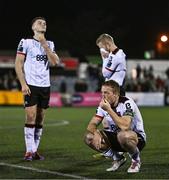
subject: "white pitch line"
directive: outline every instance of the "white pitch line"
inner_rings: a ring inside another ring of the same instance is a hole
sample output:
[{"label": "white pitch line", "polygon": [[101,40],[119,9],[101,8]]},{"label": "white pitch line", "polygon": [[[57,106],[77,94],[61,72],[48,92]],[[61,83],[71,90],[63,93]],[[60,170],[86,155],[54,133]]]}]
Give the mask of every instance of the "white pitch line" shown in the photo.
[{"label": "white pitch line", "polygon": [[61,122],[51,123],[44,124],[44,126],[59,126],[68,125],[69,123],[69,121],[63,120],[59,121]]},{"label": "white pitch line", "polygon": [[[54,122],[44,124],[44,127],[48,127],[57,126],[62,126],[70,124],[69,123],[69,121],[65,120],[61,120],[58,122],[56,122],[52,123]],[[0,129],[11,129],[22,128],[22,126],[5,126],[7,127],[0,126]]]},{"label": "white pitch line", "polygon": [[61,172],[47,170],[41,169],[30,167],[17,165],[6,163],[1,162],[0,165],[1,166],[11,167],[14,168],[27,170],[34,171],[40,173],[44,173],[56,175],[67,177],[79,179],[91,179],[89,178],[88,178],[81,176],[71,174],[59,173]]}]

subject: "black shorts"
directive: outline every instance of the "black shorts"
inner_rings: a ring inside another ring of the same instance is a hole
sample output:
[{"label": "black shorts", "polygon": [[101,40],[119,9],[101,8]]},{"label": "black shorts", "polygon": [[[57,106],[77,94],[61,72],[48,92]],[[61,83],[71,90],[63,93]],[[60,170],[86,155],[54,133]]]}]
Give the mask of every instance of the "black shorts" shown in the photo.
[{"label": "black shorts", "polygon": [[[125,152],[127,151],[123,149],[120,145],[120,144],[117,139],[117,133],[115,133],[108,131],[104,131],[104,132],[106,135],[109,141],[110,145],[112,149],[112,150],[120,152]],[[146,144],[144,139],[141,135],[137,133],[138,138],[138,142],[137,146],[140,151],[144,148],[145,144]]]},{"label": "black shorts", "polygon": [[45,109],[49,107],[50,91],[50,87],[39,87],[28,85],[30,89],[31,93],[29,97],[29,95],[25,95],[24,98],[24,107],[29,107],[37,104],[37,107]]}]

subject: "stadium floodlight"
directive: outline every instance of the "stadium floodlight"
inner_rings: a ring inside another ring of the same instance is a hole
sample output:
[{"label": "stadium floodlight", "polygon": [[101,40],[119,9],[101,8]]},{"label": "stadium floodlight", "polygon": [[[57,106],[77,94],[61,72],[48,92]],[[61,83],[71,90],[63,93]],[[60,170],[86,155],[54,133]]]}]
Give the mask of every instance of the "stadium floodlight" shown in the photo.
[{"label": "stadium floodlight", "polygon": [[168,38],[166,35],[162,35],[160,38],[161,41],[163,42],[167,42]]},{"label": "stadium floodlight", "polygon": [[156,52],[156,57],[161,59],[165,59],[167,58],[168,60],[169,54],[169,32],[162,32],[164,33],[160,33],[157,37],[157,40],[155,46],[156,44],[155,54]]}]

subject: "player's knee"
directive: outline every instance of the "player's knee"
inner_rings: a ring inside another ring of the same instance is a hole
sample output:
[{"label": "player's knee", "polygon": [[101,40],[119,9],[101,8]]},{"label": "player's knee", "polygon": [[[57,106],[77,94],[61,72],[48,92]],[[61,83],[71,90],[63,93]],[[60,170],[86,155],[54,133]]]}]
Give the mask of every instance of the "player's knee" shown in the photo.
[{"label": "player's knee", "polygon": [[34,123],[36,118],[36,114],[34,113],[28,113],[26,117],[27,122],[30,123]]},{"label": "player's knee", "polygon": [[137,144],[138,140],[137,142],[137,135],[135,133],[131,133],[127,131],[120,131],[117,136],[119,143],[124,146],[129,145],[132,143],[133,144]]},{"label": "player's knee", "polygon": [[117,134],[117,138],[120,144],[122,145],[126,144],[127,140],[128,142],[129,137],[127,131],[121,131]]},{"label": "player's knee", "polygon": [[102,140],[100,149],[98,150],[105,151],[109,149],[109,145],[103,140]]},{"label": "player's knee", "polygon": [[88,132],[86,132],[84,136],[84,140],[85,144],[89,145],[92,144],[93,138],[93,134]]},{"label": "player's knee", "polygon": [[107,136],[102,129],[101,131],[100,129],[101,143],[101,148],[100,149],[101,151],[105,151],[110,148],[110,144]]}]

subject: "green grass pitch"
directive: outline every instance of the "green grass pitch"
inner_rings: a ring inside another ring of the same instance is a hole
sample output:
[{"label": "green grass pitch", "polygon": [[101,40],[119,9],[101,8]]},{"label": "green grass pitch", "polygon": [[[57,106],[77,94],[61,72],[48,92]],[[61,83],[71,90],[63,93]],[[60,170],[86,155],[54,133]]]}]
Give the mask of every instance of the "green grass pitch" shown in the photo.
[{"label": "green grass pitch", "polygon": [[127,163],[116,172],[108,172],[104,171],[111,165],[111,160],[104,159],[96,160],[91,156],[96,153],[84,144],[83,137],[88,122],[95,112],[96,108],[74,108],[70,107],[64,108],[50,108],[47,110],[43,134],[39,150],[45,157],[44,161],[23,162],[23,157],[25,149],[23,133],[24,119],[24,109],[21,107],[0,107],[0,179],[65,179],[81,179],[85,178],[94,179],[169,179],[169,107],[158,107],[154,108],[150,107],[140,107],[144,121],[145,130],[147,135],[147,144],[141,154],[142,165],[140,173],[134,174],[127,174],[127,169],[130,164],[130,159],[127,157]]}]

